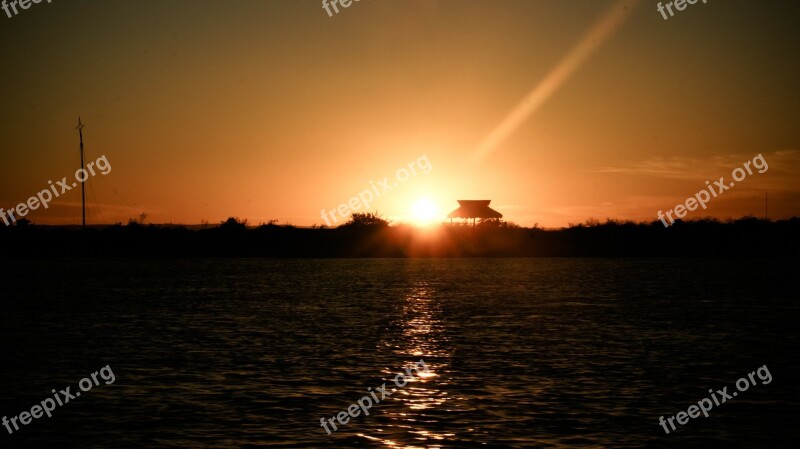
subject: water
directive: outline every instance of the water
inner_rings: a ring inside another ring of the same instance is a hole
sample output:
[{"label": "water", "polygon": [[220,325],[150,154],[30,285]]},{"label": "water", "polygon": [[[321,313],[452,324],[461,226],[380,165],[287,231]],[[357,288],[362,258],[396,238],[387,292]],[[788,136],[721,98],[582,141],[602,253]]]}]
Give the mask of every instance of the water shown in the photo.
[{"label": "water", "polygon": [[[0,335],[4,347],[0,372],[0,415],[14,416],[61,390],[109,364],[117,380],[100,385],[11,435],[0,426],[1,447],[119,448],[399,447],[406,448],[536,447],[541,448],[592,447],[795,447],[800,434],[795,424],[798,417],[798,260],[698,259],[622,260],[584,259],[345,260],[157,260],[2,259]],[[766,364],[774,381],[751,388],[666,436],[657,417],[668,417],[709,396],[708,388],[721,389]],[[328,437],[320,424],[373,390],[422,358],[432,374],[410,383]]]}]

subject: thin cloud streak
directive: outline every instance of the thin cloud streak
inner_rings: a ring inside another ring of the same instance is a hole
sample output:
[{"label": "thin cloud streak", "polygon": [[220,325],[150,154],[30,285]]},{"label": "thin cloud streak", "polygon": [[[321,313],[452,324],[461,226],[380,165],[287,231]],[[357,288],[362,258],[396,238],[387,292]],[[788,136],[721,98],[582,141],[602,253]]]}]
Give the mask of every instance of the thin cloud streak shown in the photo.
[{"label": "thin cloud streak", "polygon": [[477,162],[488,156],[514,132],[518,127],[556,92],[561,86],[583,63],[595,50],[617,31],[638,4],[638,0],[620,0],[611,7],[582,39],[557,65],[538,85],[534,87],[497,127],[486,137],[473,154],[472,159]]},{"label": "thin cloud streak", "polygon": [[793,174],[800,166],[800,151],[794,150],[784,150],[771,152],[754,152],[750,154],[731,154],[706,158],[676,157],[656,157],[652,159],[625,165],[601,167],[593,172],[602,173],[621,174],[635,176],[643,176],[679,180],[687,180],[710,179],[716,176],[729,176],[732,170],[738,167],[758,154],[762,153],[769,166],[769,173],[776,177],[778,173]]}]

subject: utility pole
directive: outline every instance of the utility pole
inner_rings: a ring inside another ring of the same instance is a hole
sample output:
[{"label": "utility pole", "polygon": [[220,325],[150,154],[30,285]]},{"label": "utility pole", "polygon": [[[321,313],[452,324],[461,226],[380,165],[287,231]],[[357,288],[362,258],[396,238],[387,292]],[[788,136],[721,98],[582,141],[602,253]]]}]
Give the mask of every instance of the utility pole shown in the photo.
[{"label": "utility pole", "polygon": [[768,219],[768,192],[765,192],[765,219]]},{"label": "utility pole", "polygon": [[[76,128],[79,132],[80,142],[80,169],[84,169],[84,146],[82,136],[82,130],[84,127],[79,116],[79,122]],[[81,182],[82,208],[82,229],[85,230],[86,222],[85,192],[85,183]]]}]

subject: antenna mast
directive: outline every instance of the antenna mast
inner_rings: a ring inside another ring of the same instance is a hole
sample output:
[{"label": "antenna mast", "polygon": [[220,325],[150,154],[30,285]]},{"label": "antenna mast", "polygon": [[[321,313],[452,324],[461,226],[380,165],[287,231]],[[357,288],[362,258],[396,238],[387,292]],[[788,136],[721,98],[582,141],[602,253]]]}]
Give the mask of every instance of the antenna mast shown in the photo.
[{"label": "antenna mast", "polygon": [[[76,128],[79,132],[80,142],[80,169],[83,169],[84,165],[84,146],[82,136],[82,130],[84,127],[79,116],[79,122]],[[82,229],[86,230],[85,229],[86,223],[86,216],[85,193],[85,183],[81,182],[82,208]]]}]

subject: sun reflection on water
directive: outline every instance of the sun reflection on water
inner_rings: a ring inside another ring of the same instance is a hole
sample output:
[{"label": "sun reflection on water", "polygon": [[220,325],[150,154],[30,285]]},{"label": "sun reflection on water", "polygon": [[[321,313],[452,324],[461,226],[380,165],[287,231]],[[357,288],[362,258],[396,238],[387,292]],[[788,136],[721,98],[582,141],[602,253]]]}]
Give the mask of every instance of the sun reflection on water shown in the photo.
[{"label": "sun reflection on water", "polygon": [[446,411],[447,403],[453,400],[442,387],[448,382],[447,368],[450,364],[453,350],[444,331],[444,325],[441,319],[441,305],[436,297],[434,288],[423,283],[418,283],[404,296],[401,317],[394,325],[402,331],[391,341],[384,341],[382,345],[404,361],[403,366],[388,368],[383,371],[387,384],[408,367],[413,366],[422,360],[428,368],[426,373],[421,367],[419,372],[411,371],[413,376],[407,376],[408,384],[396,390],[388,400],[391,404],[384,409],[384,423],[378,431],[383,435],[358,434],[362,437],[388,447],[403,448],[439,448],[444,441],[453,439],[454,433],[441,432],[439,416]]}]

